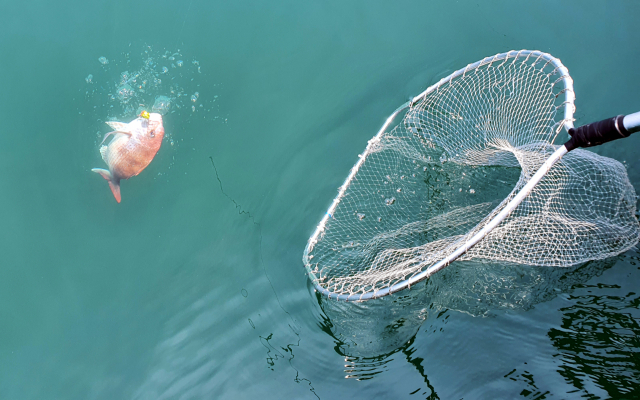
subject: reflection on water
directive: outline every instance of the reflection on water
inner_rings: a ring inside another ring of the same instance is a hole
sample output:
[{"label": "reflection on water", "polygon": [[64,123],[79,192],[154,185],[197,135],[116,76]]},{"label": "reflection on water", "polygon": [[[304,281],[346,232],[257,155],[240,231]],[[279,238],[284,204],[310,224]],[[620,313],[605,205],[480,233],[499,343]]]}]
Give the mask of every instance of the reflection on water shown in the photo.
[{"label": "reflection on water", "polygon": [[[422,377],[429,392],[419,389],[410,394],[420,394],[430,399],[438,399],[437,395],[427,377],[420,357],[414,357],[414,341],[420,327],[429,313],[434,311],[434,304],[430,305],[425,296],[426,291],[414,290],[399,296],[387,296],[375,301],[358,303],[348,302],[339,302],[325,298],[316,292],[317,299],[324,313],[320,326],[323,330],[334,338],[336,344],[334,350],[344,358],[344,377],[362,381],[371,379],[388,370],[390,363],[397,358],[404,359],[413,366]],[[437,313],[437,320],[434,325],[445,323],[448,316],[444,310]]]},{"label": "reflection on water", "polygon": [[526,370],[519,373],[517,369],[513,369],[503,377],[510,380],[521,384],[523,388],[520,393],[520,396],[531,399],[544,399],[550,393],[548,390],[544,391],[540,389],[537,385],[533,374]]},{"label": "reflection on water", "polygon": [[364,380],[372,379],[387,370],[393,360],[404,359],[412,365],[423,378],[427,388],[431,388],[431,392],[424,395],[437,397],[436,391],[431,385],[424,371],[423,358],[413,356],[415,350],[412,345],[420,328],[427,319],[430,325],[424,332],[431,334],[440,333],[453,312],[465,313],[474,317],[485,317],[509,310],[519,312],[531,309],[534,305],[551,300],[559,294],[581,287],[592,278],[599,275],[614,263],[615,259],[595,261],[567,268],[533,267],[518,265],[496,265],[474,262],[458,262],[430,278],[427,282],[402,292],[376,300],[363,302],[340,302],[328,299],[316,292],[316,297],[322,311],[320,327],[335,340],[334,350],[345,359],[344,370],[345,378]]},{"label": "reflection on water", "polygon": [[[415,367],[416,371],[423,377],[427,390],[419,388],[409,394],[413,395],[418,393],[428,399],[439,399],[434,387],[430,382],[425,372],[423,364],[424,358],[414,356],[415,350],[414,344],[415,334],[411,339],[399,348],[387,354],[380,355],[375,357],[359,357],[345,356],[345,378],[353,378],[357,380],[367,380],[372,378],[388,369],[388,364],[393,360],[391,356],[397,353],[403,357],[408,363]],[[439,317],[444,314],[440,313]]]},{"label": "reflection on water", "polygon": [[341,302],[325,298],[318,293],[316,295],[324,314],[321,326],[325,332],[330,333],[336,341],[335,351],[347,357],[379,358],[388,356],[395,353],[415,335],[428,314],[429,303],[426,290],[412,290],[393,296],[387,296],[374,301],[358,302]]},{"label": "reflection on water", "polygon": [[[640,385],[640,325],[638,321],[640,317],[640,294],[636,293],[636,288],[626,288],[618,284],[609,284],[600,283],[592,285],[577,284],[569,299],[571,305],[560,309],[563,315],[561,325],[557,328],[549,329],[548,336],[560,353],[555,356],[563,361],[558,371],[570,384],[579,389],[583,397],[631,398],[637,396]],[[638,259],[637,255],[631,255],[632,262]]]}]

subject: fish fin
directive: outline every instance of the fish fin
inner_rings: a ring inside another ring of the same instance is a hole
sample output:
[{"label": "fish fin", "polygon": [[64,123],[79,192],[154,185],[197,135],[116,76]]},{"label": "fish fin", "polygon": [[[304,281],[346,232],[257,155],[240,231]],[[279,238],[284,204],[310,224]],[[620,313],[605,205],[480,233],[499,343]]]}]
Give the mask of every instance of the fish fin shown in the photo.
[{"label": "fish fin", "polygon": [[113,194],[115,199],[116,199],[117,203],[119,203],[121,202],[121,198],[120,187],[119,182],[109,181],[109,186]]},{"label": "fish fin", "polygon": [[101,143],[101,145],[105,142],[108,137],[116,133],[116,131],[113,131],[106,133]]},{"label": "fish fin", "polygon": [[104,145],[100,147],[100,153],[104,162],[108,164],[107,158],[107,154],[106,154],[108,147]]},{"label": "fish fin", "polygon": [[121,201],[121,195],[120,190],[119,179],[115,180],[110,171],[103,169],[95,168],[91,170],[101,175],[107,181],[115,199],[119,204]]},{"label": "fish fin", "polygon": [[90,171],[97,173],[101,175],[104,179],[109,181],[112,180],[112,176],[110,172],[110,171],[103,169],[98,168],[94,168]]},{"label": "fish fin", "polygon": [[127,132],[130,130],[127,123],[125,123],[114,121],[108,121],[106,122],[114,131]]},{"label": "fish fin", "polygon": [[127,131],[121,131],[115,130],[117,131],[113,131],[106,133],[101,143],[101,145],[104,144],[104,143],[109,136],[118,134],[119,133],[124,134],[130,136],[132,136],[132,133]]}]

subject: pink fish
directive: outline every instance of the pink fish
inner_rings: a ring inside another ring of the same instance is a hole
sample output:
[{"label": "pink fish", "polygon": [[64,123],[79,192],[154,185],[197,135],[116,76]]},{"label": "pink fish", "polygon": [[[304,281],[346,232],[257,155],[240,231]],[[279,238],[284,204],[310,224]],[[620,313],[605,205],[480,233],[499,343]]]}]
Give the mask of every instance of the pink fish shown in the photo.
[{"label": "pink fish", "polygon": [[101,145],[100,152],[103,159],[108,166],[109,170],[95,168],[91,171],[98,173],[106,180],[117,202],[121,202],[120,185],[120,180],[129,178],[137,175],[148,166],[160,148],[164,134],[164,129],[161,115],[157,113],[150,113],[143,111],[138,118],[129,123],[114,122],[110,121],[106,123],[115,131],[107,133],[101,144],[110,136],[114,136],[107,145]]}]

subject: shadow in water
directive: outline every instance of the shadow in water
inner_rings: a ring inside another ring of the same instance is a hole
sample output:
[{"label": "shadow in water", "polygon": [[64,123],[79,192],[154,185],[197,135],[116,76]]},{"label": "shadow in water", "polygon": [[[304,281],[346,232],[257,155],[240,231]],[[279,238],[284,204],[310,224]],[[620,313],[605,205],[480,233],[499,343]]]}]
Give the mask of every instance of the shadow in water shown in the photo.
[{"label": "shadow in water", "polygon": [[335,340],[335,352],[345,358],[345,377],[362,380],[371,379],[384,372],[392,359],[405,358],[424,379],[425,385],[421,394],[429,398],[438,398],[436,390],[429,382],[422,358],[412,356],[416,350],[413,345],[417,332],[428,317],[431,324],[426,334],[442,330],[452,312],[461,312],[477,317],[484,317],[509,310],[518,311],[528,310],[536,304],[550,300],[561,293],[565,293],[599,275],[613,264],[617,259],[609,259],[567,268],[535,267],[510,264],[497,265],[479,262],[458,262],[438,273],[425,282],[399,293],[379,299],[363,302],[340,302],[326,298],[315,292],[316,298],[322,311],[320,327]]}]

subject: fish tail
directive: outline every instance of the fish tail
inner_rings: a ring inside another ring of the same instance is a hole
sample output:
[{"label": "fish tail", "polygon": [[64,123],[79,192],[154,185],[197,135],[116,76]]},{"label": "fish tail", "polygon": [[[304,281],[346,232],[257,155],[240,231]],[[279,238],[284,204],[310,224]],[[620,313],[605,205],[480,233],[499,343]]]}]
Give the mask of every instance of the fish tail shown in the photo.
[{"label": "fish tail", "polygon": [[104,179],[108,181],[109,186],[117,202],[120,203],[121,201],[121,195],[120,190],[119,179],[116,180],[108,170],[97,168],[91,170],[101,175]]}]

